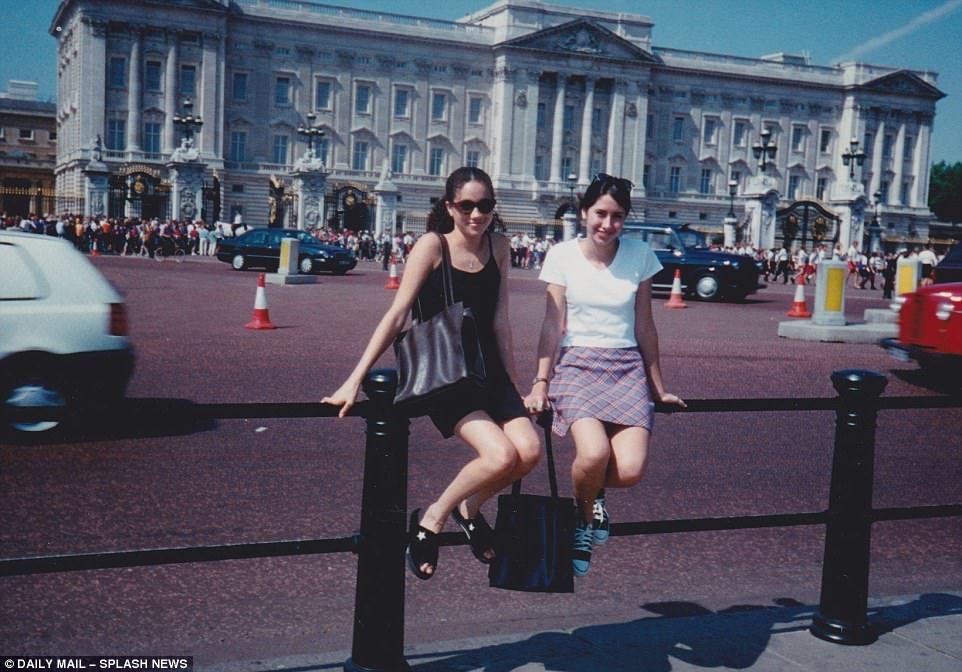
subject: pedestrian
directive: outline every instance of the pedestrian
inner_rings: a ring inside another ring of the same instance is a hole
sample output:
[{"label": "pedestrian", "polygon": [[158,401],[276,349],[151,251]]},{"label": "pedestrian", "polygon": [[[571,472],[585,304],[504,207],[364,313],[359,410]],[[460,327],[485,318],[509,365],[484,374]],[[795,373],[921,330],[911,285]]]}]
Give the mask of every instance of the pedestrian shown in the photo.
[{"label": "pedestrian", "polygon": [[550,402],[554,409],[553,431],[562,437],[571,429],[576,452],[571,471],[577,506],[573,567],[575,575],[582,576],[589,572],[592,546],[606,542],[610,525],[603,488],[628,488],[639,482],[646,468],[655,400],[685,408],[683,400],[665,389],[660,366],[658,338],[651,310],[652,277],[663,267],[647,242],[620,237],[630,206],[631,182],[600,173],[590,184],[581,201],[581,214],[587,235],[555,245],[547,256],[539,278],[547,284],[547,302],[538,345],[537,373],[524,403],[533,412],[539,412]]},{"label": "pedestrian", "polygon": [[514,383],[515,369],[509,316],[507,275],[510,267],[510,245],[505,236],[488,231],[496,201],[490,177],[480,169],[467,167],[456,169],[447,179],[444,198],[437,201],[428,217],[427,233],[414,244],[392,304],[380,321],[354,370],[336,392],[320,401],[340,406],[340,418],[352,408],[365,375],[400,332],[417,302],[417,317],[427,321],[446,306],[442,294],[442,242],[449,246],[454,300],[461,301],[475,313],[486,373],[485,386],[475,394],[447,395],[428,415],[445,438],[455,435],[476,451],[476,456],[463,466],[434,503],[411,513],[407,552],[408,566],[419,579],[429,579],[437,572],[439,537],[448,516],[452,516],[467,537],[474,555],[481,562],[488,565],[495,555],[493,531],[481,512],[482,504],[508,485],[528,473],[540,458],[540,442]]}]

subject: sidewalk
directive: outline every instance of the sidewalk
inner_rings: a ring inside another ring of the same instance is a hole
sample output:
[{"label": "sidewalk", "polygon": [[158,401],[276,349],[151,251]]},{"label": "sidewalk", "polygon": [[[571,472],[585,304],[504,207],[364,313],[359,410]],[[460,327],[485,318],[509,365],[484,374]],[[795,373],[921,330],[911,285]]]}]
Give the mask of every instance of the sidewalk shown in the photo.
[{"label": "sidewalk", "polygon": [[[541,670],[563,672],[672,672],[708,669],[725,670],[840,672],[962,672],[962,592],[926,594],[870,603],[869,620],[880,639],[870,646],[844,646],[821,641],[808,633],[813,607],[800,605],[715,613],[685,602],[645,606],[659,615],[628,622],[583,627],[575,629],[412,645],[405,648],[406,661],[416,672],[533,672]],[[272,670],[307,672],[314,670],[341,670],[350,652],[332,652],[196,668],[214,672]]]}]

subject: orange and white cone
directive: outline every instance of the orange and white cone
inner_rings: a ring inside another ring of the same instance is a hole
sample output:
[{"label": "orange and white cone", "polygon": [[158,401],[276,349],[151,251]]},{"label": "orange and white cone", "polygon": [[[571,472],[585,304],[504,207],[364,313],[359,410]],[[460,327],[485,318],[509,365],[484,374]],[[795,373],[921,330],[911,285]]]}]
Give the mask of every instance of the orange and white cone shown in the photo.
[{"label": "orange and white cone", "polygon": [[799,276],[797,281],[794,299],[790,310],[786,315],[793,318],[809,318],[813,315],[807,309],[804,292],[805,282],[805,276],[803,272]]},{"label": "orange and white cone", "polygon": [[277,327],[270,321],[266,297],[265,284],[265,273],[260,273],[258,277],[258,284],[255,296],[255,303],[251,321],[245,325],[245,329],[253,329],[257,330],[268,329],[274,329]]},{"label": "orange and white cone", "polygon": [[396,257],[392,255],[389,275],[389,279],[383,288],[394,290],[398,289],[400,286],[397,270]]},{"label": "orange and white cone", "polygon": [[667,308],[680,309],[684,309],[688,307],[686,303],[683,300],[681,285],[681,273],[680,269],[676,269],[675,272],[670,296],[668,301],[663,306]]}]

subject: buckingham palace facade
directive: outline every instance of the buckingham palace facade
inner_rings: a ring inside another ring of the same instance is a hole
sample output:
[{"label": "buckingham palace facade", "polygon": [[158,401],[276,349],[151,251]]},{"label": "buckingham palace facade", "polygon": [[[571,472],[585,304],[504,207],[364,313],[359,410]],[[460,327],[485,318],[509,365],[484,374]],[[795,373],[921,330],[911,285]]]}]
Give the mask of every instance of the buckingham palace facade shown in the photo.
[{"label": "buckingham palace facade", "polygon": [[[763,169],[753,150],[761,138],[778,148],[765,170],[783,204],[806,198],[830,206],[858,183],[890,239],[924,238],[932,216],[927,207],[931,133],[939,91],[934,73],[854,63],[824,68],[791,53],[749,58],[652,46],[654,22],[645,16],[560,7],[531,0],[503,0],[454,22],[287,0],[63,0],[49,30],[59,40],[58,150],[56,174],[58,194],[81,194],[85,170],[96,153],[113,176],[148,175],[162,188],[169,177],[169,160],[181,142],[185,98],[204,123],[195,128],[195,147],[224,209],[223,220],[242,212],[245,223],[266,224],[272,185],[291,183],[291,170],[311,141],[331,194],[348,185],[366,198],[386,176],[398,192],[398,225],[421,220],[454,167],[475,164],[491,174],[507,226],[554,222],[593,175],[602,171],[633,180],[636,215],[649,221],[686,223],[716,231],[733,203],[739,213],[748,182]],[[324,219],[336,213],[339,204],[329,198]]]}]

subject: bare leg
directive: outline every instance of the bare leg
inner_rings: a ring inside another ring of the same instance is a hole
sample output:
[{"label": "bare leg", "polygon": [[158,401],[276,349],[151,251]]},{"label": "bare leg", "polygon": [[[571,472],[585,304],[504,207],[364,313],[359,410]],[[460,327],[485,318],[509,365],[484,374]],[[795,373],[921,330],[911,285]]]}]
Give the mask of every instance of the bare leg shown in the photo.
[{"label": "bare leg", "polygon": [[571,424],[571,432],[575,442],[576,454],[571,470],[573,487],[578,507],[584,521],[589,523],[592,519],[592,507],[598,492],[604,485],[609,462],[612,454],[612,445],[604,425],[601,421],[591,418],[582,418]]}]

